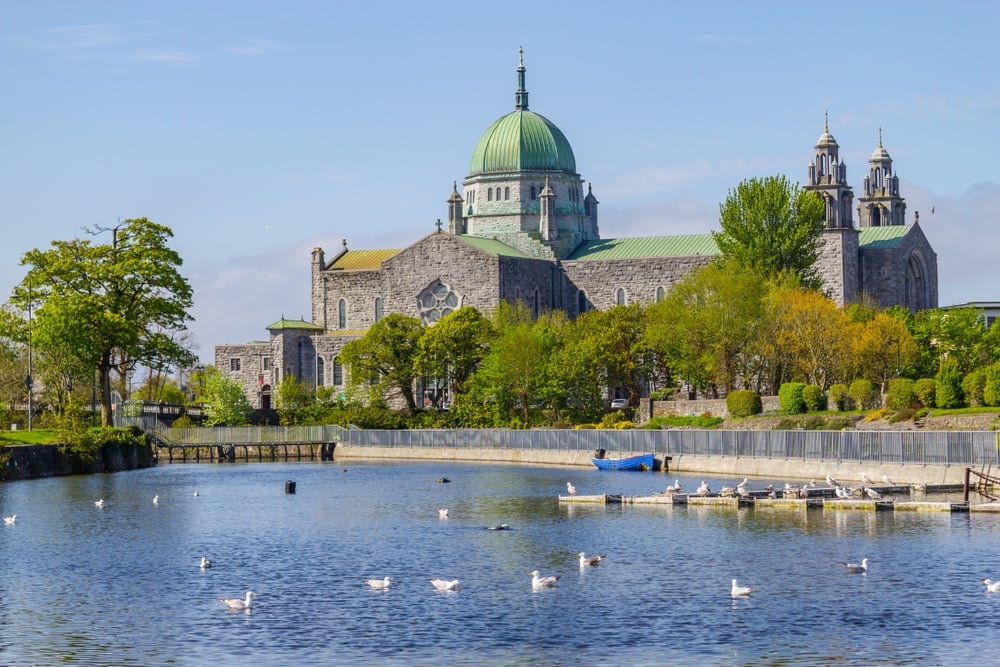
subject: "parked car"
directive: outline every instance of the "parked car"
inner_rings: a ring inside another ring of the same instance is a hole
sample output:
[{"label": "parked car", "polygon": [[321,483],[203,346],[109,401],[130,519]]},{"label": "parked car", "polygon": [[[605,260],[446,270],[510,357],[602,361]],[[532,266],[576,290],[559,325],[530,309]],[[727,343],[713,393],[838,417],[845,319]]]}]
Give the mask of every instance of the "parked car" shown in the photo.
[{"label": "parked car", "polygon": [[610,406],[611,409],[625,409],[628,405],[628,399],[622,398],[616,398],[611,401]]}]

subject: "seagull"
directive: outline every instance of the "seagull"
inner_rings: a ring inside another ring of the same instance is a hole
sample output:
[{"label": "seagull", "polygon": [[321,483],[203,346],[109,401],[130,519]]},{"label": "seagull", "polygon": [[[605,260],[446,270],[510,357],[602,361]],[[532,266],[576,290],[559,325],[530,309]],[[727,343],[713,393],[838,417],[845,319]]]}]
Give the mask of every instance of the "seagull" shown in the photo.
[{"label": "seagull", "polygon": [[461,589],[460,584],[458,579],[448,581],[435,578],[429,579],[437,591],[457,591]]},{"label": "seagull", "polygon": [[530,573],[532,577],[532,586],[533,590],[539,590],[545,588],[553,588],[560,577],[559,575],[541,577],[538,570],[535,570]]},{"label": "seagull", "polygon": [[5,525],[14,525],[16,520],[16,514],[8,517],[4,517],[4,521]]},{"label": "seagull", "polygon": [[888,475],[883,475],[882,480],[887,484],[891,486],[895,486],[895,484],[891,478],[890,479]]},{"label": "seagull", "polygon": [[826,477],[826,483],[831,487],[835,488],[841,485],[833,478],[832,477],[829,473]]},{"label": "seagull", "polygon": [[665,488],[665,493],[677,493],[681,491],[682,487],[679,480],[675,480],[674,484],[669,486]]},{"label": "seagull", "polygon": [[988,592],[1000,593],[1000,581],[993,581],[989,579],[986,579],[981,582],[986,585]]},{"label": "seagull", "polygon": [[103,498],[96,501],[94,502],[95,506],[99,508],[103,508],[104,504],[104,500]]},{"label": "seagull", "polygon": [[808,485],[810,488],[814,488],[816,485],[816,481],[815,479],[811,479]]},{"label": "seagull", "polygon": [[704,481],[702,481],[696,492],[696,495],[702,495],[702,496],[710,494],[711,492],[709,485]]},{"label": "seagull", "polygon": [[219,598],[220,601],[227,605],[230,609],[239,610],[250,610],[252,607],[252,599],[258,595],[252,591],[247,591],[245,597],[246,598]]},{"label": "seagull", "polygon": [[742,498],[746,498],[750,496],[749,491],[744,487],[738,486],[736,490],[737,494]]},{"label": "seagull", "polygon": [[446,477],[442,477],[437,479],[437,483],[449,483],[452,481]]},{"label": "seagull", "polygon": [[509,524],[503,523],[496,525],[487,527],[487,530],[499,531],[504,530],[510,530]]},{"label": "seagull", "polygon": [[212,561],[202,555],[200,563],[200,569],[207,569],[212,567]]},{"label": "seagull", "polygon": [[875,484],[874,483],[866,474],[862,474],[860,478],[860,480],[863,484],[867,486],[871,486]]},{"label": "seagull", "polygon": [[439,518],[443,519],[447,519],[448,517],[448,509],[446,508],[438,508]]},{"label": "seagull", "polygon": [[882,499],[882,494],[875,490],[869,487],[865,487],[865,491],[867,495],[870,499],[877,500]]},{"label": "seagull", "polygon": [[365,583],[369,585],[372,589],[385,590],[389,588],[393,580],[393,579],[387,576],[382,579],[364,579]]},{"label": "seagull", "polygon": [[736,579],[732,579],[731,593],[731,597],[743,597],[750,596],[754,590],[752,587],[744,586],[739,586]]},{"label": "seagull", "polygon": [[747,486],[748,482],[748,478],[745,477],[741,482],[737,484],[737,488],[744,488]]},{"label": "seagull", "polygon": [[864,558],[860,563],[840,562],[845,566],[847,573],[862,574],[867,573],[868,565],[868,559]]},{"label": "seagull", "polygon": [[577,490],[576,488],[571,482],[567,482],[567,490],[570,496],[577,494]]},{"label": "seagull", "polygon": [[727,497],[734,495],[734,490],[732,487],[724,486],[719,490],[719,495]]},{"label": "seagull", "polygon": [[580,552],[578,555],[581,568],[588,566],[596,566],[607,557],[605,554],[594,556],[585,556],[585,552]]},{"label": "seagull", "polygon": [[798,496],[801,498],[808,498],[809,494],[810,488],[809,486],[804,484],[798,491]]},{"label": "seagull", "polygon": [[158,495],[154,495],[153,502],[154,505],[158,505]]},{"label": "seagull", "polygon": [[193,494],[193,496],[197,497],[198,496],[200,495],[198,490],[195,490]]},{"label": "seagull", "polygon": [[838,498],[844,499],[848,499],[852,497],[852,495],[849,490],[845,487],[838,486],[835,488],[835,492]]}]

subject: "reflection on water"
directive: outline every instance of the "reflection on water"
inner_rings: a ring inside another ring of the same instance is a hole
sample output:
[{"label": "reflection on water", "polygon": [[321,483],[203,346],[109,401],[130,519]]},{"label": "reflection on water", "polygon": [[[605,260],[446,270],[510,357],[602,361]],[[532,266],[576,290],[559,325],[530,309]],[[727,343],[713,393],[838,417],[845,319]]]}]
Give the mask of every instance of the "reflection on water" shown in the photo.
[{"label": "reflection on water", "polygon": [[[583,493],[649,494],[674,480],[655,473],[608,473],[579,469],[438,463],[184,465],[135,472],[0,484],[0,515],[18,514],[16,525],[0,527],[0,664],[82,664],[433,665],[682,664],[954,664],[981,658],[982,638],[1000,625],[1000,594],[987,594],[979,580],[1000,577],[995,557],[1000,539],[1000,516],[978,515],[558,503],[568,480]],[[252,612],[226,610],[219,597],[242,597],[248,589],[259,593]],[[532,593],[530,571],[562,575],[555,589]],[[436,593],[428,580],[433,577],[461,580],[459,593]],[[757,589],[748,599],[732,600],[727,592],[732,578]],[[840,561],[871,559],[867,575],[846,575]],[[579,569],[578,552],[609,554],[601,566]],[[370,591],[362,579],[388,576],[395,580],[390,590]],[[297,494],[284,494],[286,480],[297,481]],[[211,570],[198,567],[202,555],[215,561]],[[681,478],[684,488],[695,488],[701,480]],[[450,509],[447,521],[437,517],[440,506]],[[734,480],[707,480],[715,488]],[[505,522],[511,530],[485,530]]]}]

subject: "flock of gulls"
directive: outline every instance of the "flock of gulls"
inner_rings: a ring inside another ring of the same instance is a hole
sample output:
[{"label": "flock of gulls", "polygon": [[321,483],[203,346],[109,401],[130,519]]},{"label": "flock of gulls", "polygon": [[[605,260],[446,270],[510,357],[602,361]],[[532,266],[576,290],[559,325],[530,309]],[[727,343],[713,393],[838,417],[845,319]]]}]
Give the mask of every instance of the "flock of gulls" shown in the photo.
[{"label": "flock of gulls", "polygon": [[[839,482],[830,475],[826,475],[826,484],[833,489],[837,497],[843,499],[850,499],[858,497],[866,497],[872,500],[882,500],[884,495],[873,487],[875,483],[864,473],[861,477],[861,486],[855,488]],[[723,486],[714,493],[707,482],[703,481],[691,495],[704,496],[716,495],[722,497],[737,497],[746,498],[751,495],[748,485],[748,477],[744,479],[733,487]],[[800,498],[805,498],[809,496],[811,490],[817,488],[817,483],[814,478],[808,483],[798,486],[787,483],[780,490],[773,485],[766,486],[762,491],[767,491],[770,498],[777,498],[780,491],[785,498],[794,495]],[[681,493],[683,488],[679,480],[675,480],[674,484],[667,486],[663,493],[668,495]],[[882,481],[889,486],[895,486],[895,482],[885,474]],[[570,495],[576,495],[576,489],[571,483],[567,482],[567,488]]]}]

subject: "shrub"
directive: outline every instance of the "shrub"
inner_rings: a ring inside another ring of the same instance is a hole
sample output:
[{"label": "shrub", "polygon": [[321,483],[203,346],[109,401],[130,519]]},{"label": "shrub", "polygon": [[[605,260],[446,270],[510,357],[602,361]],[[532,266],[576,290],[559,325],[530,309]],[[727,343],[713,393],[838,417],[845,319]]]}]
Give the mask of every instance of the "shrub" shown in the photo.
[{"label": "shrub", "polygon": [[655,390],[649,394],[649,398],[654,400],[661,401],[670,400],[677,390],[676,388],[662,388],[664,389]]},{"label": "shrub", "polygon": [[781,408],[785,414],[800,414],[806,412],[806,406],[803,397],[803,390],[806,384],[799,382],[789,382],[781,385],[778,395]]},{"label": "shrub", "polygon": [[1000,406],[1000,362],[987,366],[981,373],[983,378],[982,383],[982,404],[990,406]]},{"label": "shrub", "polygon": [[911,406],[900,409],[888,419],[888,423],[896,423],[902,421],[908,421],[913,419],[916,416],[917,410]]},{"label": "shrub", "polygon": [[941,364],[935,377],[936,383],[936,405],[940,408],[947,409],[961,407],[964,403],[964,397],[961,386],[962,376],[958,363],[953,359],[945,359]]},{"label": "shrub", "polygon": [[835,384],[830,386],[828,393],[828,399],[835,409],[841,411],[846,411],[852,409],[852,402],[849,393],[847,384]]},{"label": "shrub", "polygon": [[193,427],[196,425],[190,417],[186,414],[182,414],[171,423],[171,428],[188,428]]},{"label": "shrub", "polygon": [[848,392],[855,406],[860,409],[870,409],[878,407],[878,394],[874,385],[869,379],[860,378],[853,381],[850,385]]},{"label": "shrub", "polygon": [[744,418],[759,414],[763,411],[761,399],[759,395],[755,392],[750,390],[737,390],[729,393],[726,398],[727,409],[731,417],[736,418]]},{"label": "shrub", "polygon": [[827,400],[821,387],[814,384],[804,386],[802,392],[802,397],[806,407],[806,410],[810,412],[825,411],[827,407]]},{"label": "shrub", "polygon": [[984,394],[986,379],[986,374],[984,370],[980,369],[976,369],[965,376],[962,381],[961,387],[967,402],[970,406],[981,406],[986,405]]},{"label": "shrub", "polygon": [[936,381],[931,378],[921,378],[916,381],[914,387],[914,391],[917,399],[922,406],[929,408],[935,407],[936,403]]},{"label": "shrub", "polygon": [[912,407],[916,402],[916,395],[914,389],[915,384],[913,380],[906,378],[895,378],[889,381],[888,390],[886,396],[886,407],[892,410],[901,410]]},{"label": "shrub", "polygon": [[714,429],[725,420],[720,417],[714,417],[710,415],[686,416],[669,415],[654,418],[649,421],[644,428],[649,429],[658,429],[676,427],[691,427],[707,429]]}]

